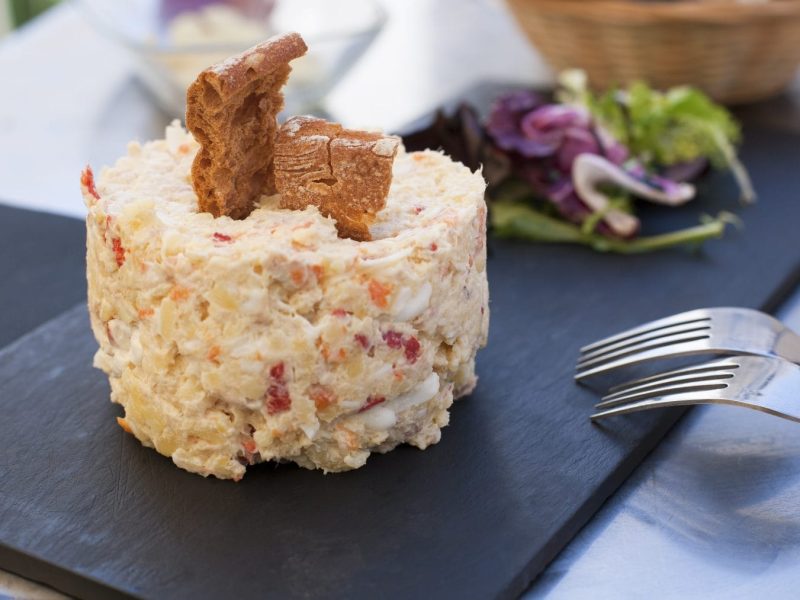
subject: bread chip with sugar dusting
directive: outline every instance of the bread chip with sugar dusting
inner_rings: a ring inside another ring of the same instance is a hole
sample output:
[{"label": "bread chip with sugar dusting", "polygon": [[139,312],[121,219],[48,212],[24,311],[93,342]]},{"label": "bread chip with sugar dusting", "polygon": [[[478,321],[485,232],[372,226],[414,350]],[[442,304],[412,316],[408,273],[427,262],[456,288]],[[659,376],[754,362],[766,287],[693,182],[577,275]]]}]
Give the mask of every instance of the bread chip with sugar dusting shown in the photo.
[{"label": "bread chip with sugar dusting", "polygon": [[331,123],[317,118],[304,116],[291,118],[279,128],[275,146],[274,164],[276,189],[281,195],[281,208],[302,209],[309,205],[317,206],[321,213],[336,220],[339,235],[361,241],[370,240],[369,227],[378,211],[384,207],[392,178],[392,165],[400,142],[399,138],[378,133],[349,130],[336,123]]},{"label": "bread chip with sugar dusting", "polygon": [[217,216],[226,215],[236,218],[243,218],[250,214],[261,193],[275,193],[273,166],[274,141],[277,127],[276,116],[283,107],[282,88],[290,74],[289,62],[305,54],[308,48],[298,33],[288,33],[270,39],[203,71],[187,90],[186,125],[201,146],[192,166],[192,179],[201,210]]}]

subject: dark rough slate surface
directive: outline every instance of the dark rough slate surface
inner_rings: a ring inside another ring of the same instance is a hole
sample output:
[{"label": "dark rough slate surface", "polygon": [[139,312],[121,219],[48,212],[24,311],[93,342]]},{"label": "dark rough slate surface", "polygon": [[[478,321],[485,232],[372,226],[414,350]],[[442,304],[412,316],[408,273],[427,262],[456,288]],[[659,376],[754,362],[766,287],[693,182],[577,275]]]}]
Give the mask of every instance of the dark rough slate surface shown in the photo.
[{"label": "dark rough slate surface", "polygon": [[[796,284],[800,263],[798,137],[764,130],[749,132],[746,156],[762,198],[761,205],[742,211],[747,227],[707,246],[703,253],[670,252],[634,257],[596,255],[584,249],[493,242],[490,263],[492,320],[490,344],[479,357],[480,384],[474,395],[455,406],[441,443],[424,452],[407,448],[371,458],[363,470],[329,476],[288,466],[255,468],[240,484],[203,478],[182,471],[123,432],[113,422],[120,409],[109,403],[107,382],[89,366],[95,346],[82,305],[0,352],[0,566],[87,598],[138,596],[150,598],[440,598],[512,597],[520,593],[610,495],[682,413],[652,412],[615,419],[598,428],[587,421],[596,394],[571,382],[572,365],[580,344],[638,322],[695,307],[723,304],[771,308]],[[731,208],[732,187],[714,177],[705,203],[682,211],[661,211],[666,221],[694,221],[697,212]]]},{"label": "dark rough slate surface", "polygon": [[0,348],[6,345],[45,321],[59,314],[86,296],[86,282],[80,278],[85,262],[85,227],[83,221],[50,214],[22,210],[0,205]]}]

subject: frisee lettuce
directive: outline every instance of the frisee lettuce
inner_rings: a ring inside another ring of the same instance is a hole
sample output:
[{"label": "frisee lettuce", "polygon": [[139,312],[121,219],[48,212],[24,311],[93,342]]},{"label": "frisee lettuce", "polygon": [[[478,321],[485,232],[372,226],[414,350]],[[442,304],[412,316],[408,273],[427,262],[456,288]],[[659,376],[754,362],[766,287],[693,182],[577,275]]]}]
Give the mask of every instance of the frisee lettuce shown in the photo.
[{"label": "frisee lettuce", "polygon": [[706,157],[716,167],[729,169],[740,186],[742,202],[753,202],[756,197],[749,175],[737,156],[735,147],[741,138],[740,128],[731,114],[723,107],[714,103],[702,92],[694,88],[682,86],[661,93],[642,82],[634,82],[626,88],[614,89],[595,96],[588,88],[586,76],[581,70],[565,71],[560,77],[559,101],[582,106],[607,130],[649,168],[656,170],[662,167]]}]

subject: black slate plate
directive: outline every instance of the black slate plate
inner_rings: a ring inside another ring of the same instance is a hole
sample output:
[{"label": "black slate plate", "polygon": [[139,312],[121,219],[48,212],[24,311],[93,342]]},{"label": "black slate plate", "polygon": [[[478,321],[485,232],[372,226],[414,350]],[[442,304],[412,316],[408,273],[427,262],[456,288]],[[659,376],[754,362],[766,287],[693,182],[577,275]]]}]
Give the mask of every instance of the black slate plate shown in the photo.
[{"label": "black slate plate", "polygon": [[86,283],[82,276],[85,260],[85,228],[82,220],[14,208],[0,205],[0,348],[6,345],[45,321],[56,316],[86,296]]},{"label": "black slate plate", "polygon": [[[492,321],[489,347],[479,356],[480,385],[473,396],[456,404],[441,443],[424,452],[406,448],[370,460],[364,469],[332,477],[288,466],[260,466],[237,484],[187,474],[122,432],[113,421],[120,410],[108,402],[108,384],[89,366],[95,346],[81,305],[0,352],[0,566],[82,597],[211,598],[293,597],[304,598],[511,597],[521,592],[590,517],[682,413],[674,411],[634,415],[593,427],[587,420],[596,393],[571,383],[572,364],[580,344],[637,322],[700,306],[721,304],[771,308],[797,283],[800,250],[795,237],[800,218],[798,154],[800,137],[765,129],[749,131],[745,156],[762,196],[762,204],[742,212],[747,227],[707,246],[703,253],[670,252],[630,257],[596,255],[582,248],[493,242],[490,263]],[[717,177],[702,204],[664,216],[691,221],[693,212],[731,208],[731,188]]]}]

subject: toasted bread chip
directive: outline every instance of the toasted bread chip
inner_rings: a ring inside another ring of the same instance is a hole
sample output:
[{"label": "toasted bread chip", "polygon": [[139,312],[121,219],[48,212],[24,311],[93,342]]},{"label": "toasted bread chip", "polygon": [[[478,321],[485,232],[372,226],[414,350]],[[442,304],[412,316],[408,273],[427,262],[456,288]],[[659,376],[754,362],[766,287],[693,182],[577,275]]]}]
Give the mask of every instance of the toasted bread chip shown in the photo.
[{"label": "toasted bread chip", "polygon": [[282,88],[290,72],[289,62],[305,54],[307,47],[298,33],[290,33],[274,37],[242,53],[203,71],[187,90],[186,125],[201,146],[192,164],[192,179],[201,210],[217,216],[226,215],[236,218],[245,218],[252,210],[261,193],[275,193],[273,166],[274,141],[277,127],[276,116],[283,107]]},{"label": "toasted bread chip", "polygon": [[322,214],[336,219],[338,235],[361,241],[370,240],[369,227],[378,211],[384,207],[392,178],[392,166],[400,141],[398,137],[345,129],[341,125],[310,117],[293,117],[279,128],[275,146],[274,164],[276,189],[281,195],[280,207],[302,209],[309,205],[317,206]]}]

